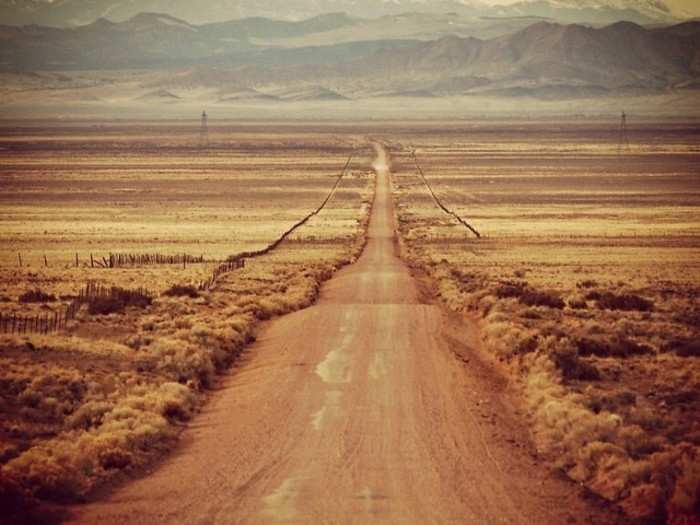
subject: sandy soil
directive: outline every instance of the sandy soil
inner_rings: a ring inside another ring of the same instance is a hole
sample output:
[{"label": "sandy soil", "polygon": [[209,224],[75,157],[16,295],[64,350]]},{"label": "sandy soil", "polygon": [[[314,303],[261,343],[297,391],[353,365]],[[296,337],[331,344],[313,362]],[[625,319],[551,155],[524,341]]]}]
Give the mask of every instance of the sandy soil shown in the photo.
[{"label": "sandy soil", "polygon": [[438,306],[428,304],[407,267],[396,255],[394,218],[388,167],[381,154],[375,166],[378,181],[367,246],[361,258],[326,284],[317,305],[269,323],[201,415],[185,430],[179,450],[155,471],[112,492],[105,500],[74,508],[72,518],[75,523],[373,523],[618,523],[613,512],[584,497],[577,487],[551,473],[533,454],[526,427],[506,381],[479,357],[474,328],[462,319],[448,318]]}]

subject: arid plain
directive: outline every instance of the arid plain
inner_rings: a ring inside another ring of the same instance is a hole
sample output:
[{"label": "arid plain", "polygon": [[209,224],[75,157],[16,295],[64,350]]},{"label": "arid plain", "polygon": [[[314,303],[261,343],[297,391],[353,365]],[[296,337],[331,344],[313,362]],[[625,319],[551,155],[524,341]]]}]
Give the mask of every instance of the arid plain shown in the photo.
[{"label": "arid plain", "polygon": [[[694,524],[700,478],[700,304],[700,197],[697,168],[700,131],[696,122],[632,122],[621,144],[617,121],[494,121],[318,124],[314,123],[218,123],[210,127],[207,144],[200,144],[198,123],[30,123],[0,127],[0,299],[2,317],[14,316],[0,347],[2,497],[17,519],[121,520],[115,505],[136,481],[149,494],[147,469],[170,457],[155,472],[163,478],[184,464],[199,422],[205,422],[210,443],[221,442],[211,406],[232,408],[226,439],[239,450],[240,485],[230,488],[242,521],[333,521],[332,507],[351,512],[357,522],[420,519],[490,518],[518,522],[518,508],[529,510],[544,523],[652,520]],[[284,477],[317,450],[316,473],[333,475],[338,453],[345,472],[377,470],[370,479],[381,485],[383,469],[423,483],[413,502],[391,499],[409,490],[338,481],[326,504],[300,504],[320,479]],[[17,316],[44,318],[69,307],[89,281],[106,288],[146,291],[147,303],[94,309],[88,300],[57,333],[15,324]],[[270,252],[245,258],[245,266],[220,274],[212,286],[201,286],[228,257],[265,248],[329,197],[326,205]],[[348,312],[348,326],[363,336],[349,344],[322,331],[334,323],[328,304],[349,304],[354,293],[363,307]],[[108,265],[110,253],[192,258],[189,262]],[[250,427],[256,377],[270,394],[269,402],[255,396],[266,425],[258,436]],[[439,474],[419,478],[414,467],[454,464],[449,483]],[[304,371],[339,384],[332,392],[305,386]],[[426,181],[438,199],[481,233],[481,239],[437,206]],[[269,340],[292,334],[277,362]],[[317,351],[320,339],[338,347],[335,361]],[[483,487],[475,477],[456,483],[468,469],[485,469]],[[317,302],[320,309],[267,321]],[[541,483],[540,495],[525,489],[529,474]],[[445,393],[431,396],[429,386],[442,377]],[[263,458],[277,459],[279,472],[267,473]],[[372,308],[392,326],[384,327],[367,312]],[[263,478],[243,479],[248,464]],[[335,449],[322,440],[314,432],[344,444]],[[399,378],[414,377],[418,394]],[[392,460],[368,466],[371,455]],[[366,423],[387,424],[385,435]],[[364,371],[369,383],[352,383]],[[236,413],[250,418],[238,428]],[[276,453],[261,444],[280,445]]]}]

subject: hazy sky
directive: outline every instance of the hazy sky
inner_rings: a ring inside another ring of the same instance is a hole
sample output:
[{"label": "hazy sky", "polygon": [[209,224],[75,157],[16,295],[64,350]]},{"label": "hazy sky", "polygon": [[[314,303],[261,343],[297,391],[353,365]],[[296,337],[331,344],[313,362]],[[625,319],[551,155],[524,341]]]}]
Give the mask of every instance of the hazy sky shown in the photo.
[{"label": "hazy sky", "polygon": [[[700,0],[549,0],[555,3],[558,1],[569,4],[576,3],[592,5],[601,4],[607,4],[616,7],[634,7],[635,5],[644,6],[649,6],[658,3],[665,3],[677,17],[685,15],[695,17],[700,16]],[[498,5],[511,4],[523,1],[535,1],[533,0],[476,0],[491,5]],[[434,0],[412,0],[429,5]],[[382,2],[390,2],[393,0],[375,0],[379,4]],[[317,4],[316,0],[308,0],[309,4]],[[54,3],[55,0],[41,0],[47,3]],[[28,0],[15,0],[14,1],[25,2]],[[278,0],[277,1],[284,2],[284,0]],[[469,0],[464,1],[469,4]],[[270,3],[274,5],[274,2],[267,2]],[[642,13],[645,10],[641,9]]]},{"label": "hazy sky", "polygon": [[[680,13],[689,14],[693,16],[700,16],[700,0],[665,0],[665,4],[675,13],[680,14]],[[499,5],[516,3],[523,0],[480,0],[486,3],[493,5]],[[609,2],[612,4],[617,3],[613,0]],[[646,0],[639,0],[640,3],[644,3]],[[602,4],[606,0],[601,0]],[[627,3],[633,3],[633,1]]]}]

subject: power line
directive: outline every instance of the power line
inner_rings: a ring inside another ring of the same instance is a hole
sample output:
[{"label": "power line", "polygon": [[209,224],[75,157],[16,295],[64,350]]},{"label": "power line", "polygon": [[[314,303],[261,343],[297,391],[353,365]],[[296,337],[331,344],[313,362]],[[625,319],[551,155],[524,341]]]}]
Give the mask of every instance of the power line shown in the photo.
[{"label": "power line", "polygon": [[438,207],[442,209],[446,213],[452,216],[474,234],[477,238],[481,238],[481,234],[472,226],[455,212],[445,206],[439,198],[434,192],[427,180],[423,171],[417,160],[417,159],[414,149],[411,153],[413,159],[416,167],[424,184],[433,198]]}]

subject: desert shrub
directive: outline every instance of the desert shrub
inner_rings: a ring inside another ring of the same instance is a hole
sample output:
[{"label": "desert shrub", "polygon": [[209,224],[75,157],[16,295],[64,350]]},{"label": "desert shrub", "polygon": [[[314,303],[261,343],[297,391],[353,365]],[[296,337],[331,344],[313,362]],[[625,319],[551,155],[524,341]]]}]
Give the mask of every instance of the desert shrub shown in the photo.
[{"label": "desert shrub", "polygon": [[210,385],[214,377],[216,369],[212,353],[203,348],[184,340],[171,337],[164,337],[154,340],[152,344],[142,349],[148,357],[154,361],[156,370],[165,375],[174,381],[183,384],[194,380],[199,385],[206,387]]},{"label": "desert shrub", "polygon": [[28,291],[19,296],[19,303],[38,303],[55,302],[56,300],[55,295],[49,294],[37,289]]},{"label": "desert shrub", "polygon": [[625,338],[619,338],[609,341],[604,341],[600,339],[586,338],[578,338],[574,340],[574,345],[580,356],[614,357],[627,357],[639,355],[645,355],[653,353],[653,349],[647,345],[639,344]]},{"label": "desert shrub", "polygon": [[580,359],[576,349],[565,347],[552,352],[551,357],[555,365],[561,372],[564,379],[569,380],[594,381],[600,380],[600,373],[595,366]]},{"label": "desert shrub", "polygon": [[525,292],[527,288],[526,283],[520,282],[506,282],[499,285],[496,289],[494,293],[498,298],[518,298],[522,296]]},{"label": "desert shrub", "polygon": [[113,287],[108,295],[93,297],[88,299],[88,312],[92,315],[105,315],[122,311],[127,307],[133,307],[144,308],[152,304],[152,298],[145,293],[139,290],[129,290],[117,287]]},{"label": "desert shrub", "polygon": [[574,339],[574,345],[579,355],[588,356],[594,355],[600,357],[608,357],[611,353],[609,344],[599,339],[581,338]]},{"label": "desert shrub", "polygon": [[29,450],[9,463],[4,469],[3,474],[23,487],[29,494],[43,500],[56,501],[71,501],[85,494],[88,487],[88,481],[84,472],[73,462],[74,458],[66,455],[64,450],[51,451],[40,445]]},{"label": "desert shrub", "polygon": [[14,401],[21,406],[21,413],[25,420],[37,423],[48,423],[53,424],[62,422],[66,415],[73,413],[81,403],[87,391],[87,383],[77,371],[56,367],[49,373],[36,373],[30,381],[23,382],[22,390],[15,390]]},{"label": "desert shrub", "polygon": [[569,308],[574,309],[580,310],[585,309],[587,308],[587,304],[585,300],[583,299],[576,298],[574,299],[569,299],[568,304]]},{"label": "desert shrub", "polygon": [[585,404],[590,410],[597,414],[603,411],[618,412],[621,406],[628,406],[636,404],[636,396],[633,392],[627,391],[620,392],[598,395],[594,395],[586,399]]},{"label": "desert shrub", "polygon": [[689,455],[684,456],[680,462],[680,467],[681,473],[678,480],[676,481],[672,496],[669,502],[670,513],[673,514],[689,516],[700,516],[700,458],[696,453],[694,458]]},{"label": "desert shrub", "polygon": [[516,354],[520,355],[529,353],[533,352],[537,349],[538,345],[538,336],[530,336],[518,342],[515,349]]},{"label": "desert shrub", "polygon": [[586,292],[585,298],[586,300],[597,301],[602,297],[602,293],[596,290],[592,290],[587,293]]},{"label": "desert shrub", "polygon": [[112,408],[111,404],[105,402],[95,401],[89,401],[76,410],[67,420],[66,422],[69,428],[79,429],[77,428],[87,429],[98,426],[102,423],[105,412],[106,413]]},{"label": "desert shrub", "polygon": [[584,288],[588,289],[589,288],[593,288],[598,286],[597,282],[593,280],[585,280],[578,282],[576,285],[577,288]]},{"label": "desert shrub", "polygon": [[700,341],[696,340],[692,340],[674,339],[665,344],[662,348],[662,351],[667,352],[674,352],[681,357],[700,357]]},{"label": "desert shrub", "polygon": [[681,323],[686,324],[692,327],[700,328],[700,311],[689,310],[685,311],[679,312],[673,315],[674,321]]},{"label": "desert shrub", "polygon": [[664,437],[651,435],[639,426],[627,424],[621,427],[617,439],[624,447],[632,459],[641,459],[661,450],[665,442]]},{"label": "desert shrub", "polygon": [[520,349],[523,341],[533,335],[531,332],[527,331],[520,325],[509,322],[506,315],[496,312],[492,312],[486,319],[482,332],[483,339],[498,356],[510,358]]},{"label": "desert shrub", "polygon": [[43,505],[26,491],[19,483],[5,476],[0,476],[0,519],[4,523],[16,525],[34,525],[38,524],[47,525],[57,524],[63,522],[65,518],[65,512],[56,508],[49,508]]},{"label": "desert shrub", "polygon": [[6,463],[20,454],[20,449],[16,446],[12,444],[7,443],[3,444],[0,444],[0,465]]},{"label": "desert shrub", "polygon": [[124,469],[133,463],[133,454],[127,451],[118,449],[100,451],[98,458],[101,467],[107,470],[114,469]]},{"label": "desert shrub", "polygon": [[11,516],[24,510],[27,502],[27,497],[20,484],[6,476],[0,476],[0,508],[2,508],[4,514]]},{"label": "desert shrub", "polygon": [[654,350],[648,345],[637,343],[629,339],[622,338],[612,340],[610,347],[611,349],[611,355],[617,357],[627,357],[643,355],[649,355],[654,353]]},{"label": "desert shrub", "polygon": [[653,302],[633,294],[627,294],[617,295],[611,292],[604,292],[596,299],[598,307],[602,309],[628,311],[651,311],[654,305]]},{"label": "desert shrub", "polygon": [[551,308],[562,309],[565,305],[564,301],[556,294],[552,292],[543,292],[532,290],[526,290],[519,298],[520,302],[528,306],[542,306]]},{"label": "desert shrub", "polygon": [[661,397],[666,404],[671,405],[688,405],[698,400],[700,396],[697,391],[691,390],[680,390],[678,391],[670,392],[662,395]]},{"label": "desert shrub", "polygon": [[199,292],[194,286],[190,285],[174,285],[162,293],[165,296],[176,297],[180,297],[184,296],[192,298],[196,298],[199,297]]}]

